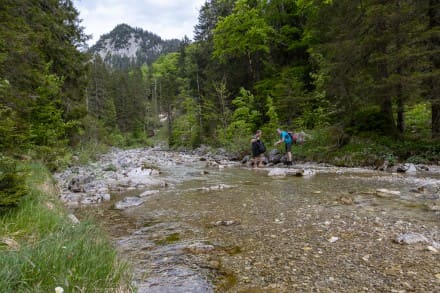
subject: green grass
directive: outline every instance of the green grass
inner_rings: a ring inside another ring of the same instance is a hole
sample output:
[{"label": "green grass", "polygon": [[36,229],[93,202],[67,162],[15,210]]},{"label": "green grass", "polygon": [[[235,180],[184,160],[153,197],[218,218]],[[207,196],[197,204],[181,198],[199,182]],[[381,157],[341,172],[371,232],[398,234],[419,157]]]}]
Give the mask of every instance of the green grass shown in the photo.
[{"label": "green grass", "polygon": [[90,220],[74,225],[68,218],[65,210],[56,197],[56,193],[49,174],[45,168],[40,165],[31,165],[27,183],[29,187],[29,193],[19,207],[0,217],[0,286],[2,292],[54,292],[54,288],[58,286],[63,287],[66,292],[130,292],[130,272],[127,264],[119,261],[114,248],[104,234]]},{"label": "green grass", "polygon": [[294,160],[305,160],[330,163],[339,166],[372,166],[376,160],[386,159],[392,164],[407,162],[425,164],[438,164],[440,161],[440,142],[427,138],[414,137],[410,134],[406,134],[402,139],[394,139],[372,133],[360,133],[350,137],[349,143],[342,145],[338,145],[334,135],[334,131],[327,129],[319,129],[306,132],[312,135],[312,139],[310,139],[301,145],[294,145],[292,151]]}]

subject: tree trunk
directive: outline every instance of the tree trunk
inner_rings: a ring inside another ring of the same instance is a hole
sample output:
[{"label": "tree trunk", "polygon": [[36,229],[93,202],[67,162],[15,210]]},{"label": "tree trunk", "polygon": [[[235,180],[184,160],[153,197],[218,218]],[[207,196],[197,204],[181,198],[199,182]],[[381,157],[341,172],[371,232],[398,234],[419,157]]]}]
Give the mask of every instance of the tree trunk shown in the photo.
[{"label": "tree trunk", "polygon": [[198,111],[199,129],[199,136],[201,136],[201,129],[203,128],[202,111],[202,101],[200,87],[199,79],[199,75],[198,70],[196,74],[197,88],[197,95]]},{"label": "tree trunk", "polygon": [[397,128],[399,132],[399,133],[403,134],[405,130],[405,126],[404,111],[404,104],[402,96],[399,96],[397,102]]},{"label": "tree trunk", "polygon": [[432,101],[432,138],[440,138],[440,102],[437,98],[437,100]]},{"label": "tree trunk", "polygon": [[154,115],[158,115],[159,113],[158,104],[157,87],[157,80],[155,77],[154,82],[153,99],[153,111]]},{"label": "tree trunk", "polygon": [[[397,129],[400,134],[403,134],[405,130],[404,109],[405,99],[405,95],[403,91],[403,69],[401,64],[397,68],[397,73],[399,77],[399,81],[396,86],[397,108]],[[400,53],[402,49],[402,43],[405,43],[401,38],[401,22],[402,14],[401,10],[400,1],[397,1],[397,6],[395,10],[399,16],[395,24],[394,34],[396,37],[396,49],[397,53]]]},{"label": "tree trunk", "polygon": [[[382,126],[383,131],[388,135],[397,136],[397,131],[394,120],[391,95],[389,89],[386,85],[382,85],[380,90],[378,92],[381,100],[380,102],[381,112],[383,116],[383,123],[386,124]],[[382,62],[378,65],[379,67],[378,73],[379,72],[381,76],[379,80],[384,81],[388,76],[388,65],[384,62]]]},{"label": "tree trunk", "polygon": [[[379,101],[382,117],[381,123],[383,123],[381,130],[386,134],[396,137],[398,133],[395,124],[392,106],[392,89],[387,81],[389,77],[389,62],[387,58],[382,57],[382,58],[375,61],[376,65],[376,74],[375,78],[376,84],[376,94]],[[387,48],[389,41],[380,37],[378,37],[387,32],[388,20],[385,13],[381,12],[375,19],[375,34],[377,35],[377,39],[375,42],[375,52],[380,56],[387,56]],[[386,1],[378,1],[382,6],[386,4]]]},{"label": "tree trunk", "polygon": [[384,119],[384,123],[386,123],[386,125],[384,125],[384,129],[390,134],[396,133],[395,132],[395,127],[393,115],[391,98],[387,96],[384,96],[381,105],[381,111],[383,115]]},{"label": "tree trunk", "polygon": [[[428,95],[431,99],[432,121],[432,128],[431,130],[432,138],[440,138],[440,88],[439,84],[440,82],[438,74],[430,77],[429,83],[429,91]],[[439,5],[438,0],[429,0],[429,9],[428,13],[429,17],[429,30],[433,30],[440,25],[439,15],[438,8]],[[431,54],[431,57],[432,68],[435,70],[440,67],[440,59],[439,54]],[[430,43],[430,50],[435,51],[437,48],[439,40],[438,36],[432,32]]]}]

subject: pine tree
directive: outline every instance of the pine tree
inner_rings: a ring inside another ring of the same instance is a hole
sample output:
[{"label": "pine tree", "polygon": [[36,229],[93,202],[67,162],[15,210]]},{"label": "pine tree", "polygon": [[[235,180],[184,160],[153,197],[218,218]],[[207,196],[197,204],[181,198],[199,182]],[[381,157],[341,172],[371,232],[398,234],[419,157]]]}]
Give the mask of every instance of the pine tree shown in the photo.
[{"label": "pine tree", "polygon": [[[440,138],[440,55],[439,51],[440,35],[440,2],[437,0],[429,0],[426,6],[421,8],[426,12],[428,23],[425,34],[427,36],[426,40],[427,54],[429,57],[429,61],[428,72],[424,72],[426,76],[425,80],[426,88],[426,94],[428,99],[431,103],[431,108],[432,116],[431,120],[432,128],[432,138]],[[422,6],[424,1],[420,1]]]},{"label": "pine tree", "polygon": [[[323,31],[323,35],[314,37],[318,40],[311,50],[319,64],[321,74],[324,78],[325,90],[328,96],[334,100],[345,114],[355,113],[372,105],[378,107],[379,111],[374,118],[380,131],[395,136],[404,131],[404,114],[405,105],[415,100],[420,93],[419,89],[421,84],[420,71],[423,66],[423,60],[418,52],[420,42],[418,38],[422,31],[423,26],[413,3],[409,1],[350,1],[340,0],[321,5],[319,11],[311,21],[313,32]],[[394,118],[393,104],[397,105],[397,123]],[[351,116],[351,122],[357,124],[356,116]]]},{"label": "pine tree", "polygon": [[109,82],[110,76],[103,61],[99,55],[96,55],[91,66],[87,91],[86,102],[88,114],[101,121],[104,125],[110,129],[116,126],[115,123],[115,118],[116,112],[113,99],[109,92]]},{"label": "pine tree", "polygon": [[[41,105],[41,100],[46,100],[53,109],[54,117],[45,128],[62,129],[71,134],[74,128],[75,121],[84,115],[84,97],[86,65],[87,55],[78,51],[87,38],[79,24],[78,13],[69,0],[55,1],[4,0],[0,4],[0,80],[8,82],[8,89],[0,91],[0,104],[12,110],[20,122],[20,126],[17,130],[28,143],[49,143],[43,137],[39,139],[35,137],[35,130],[40,122],[35,114]],[[54,83],[47,81],[50,79],[55,80],[59,91],[54,91],[49,87],[54,87]],[[70,127],[59,127],[58,112],[64,124]],[[49,92],[57,94],[45,94]]]}]

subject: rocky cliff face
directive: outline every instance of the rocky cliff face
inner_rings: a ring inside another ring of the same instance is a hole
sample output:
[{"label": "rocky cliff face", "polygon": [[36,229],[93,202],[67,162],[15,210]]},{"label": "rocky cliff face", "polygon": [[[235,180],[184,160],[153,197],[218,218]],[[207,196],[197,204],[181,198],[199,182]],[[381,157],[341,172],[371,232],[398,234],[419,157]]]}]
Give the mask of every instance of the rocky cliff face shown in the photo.
[{"label": "rocky cliff face", "polygon": [[125,24],[120,24],[114,28],[111,32],[100,37],[97,43],[90,48],[89,52],[93,54],[98,54],[104,61],[107,64],[113,68],[124,69],[133,66],[140,66],[143,64],[152,64],[160,55],[178,51],[180,45],[180,41],[176,39],[168,40],[163,40],[158,36],[152,33],[139,28],[133,28]]}]

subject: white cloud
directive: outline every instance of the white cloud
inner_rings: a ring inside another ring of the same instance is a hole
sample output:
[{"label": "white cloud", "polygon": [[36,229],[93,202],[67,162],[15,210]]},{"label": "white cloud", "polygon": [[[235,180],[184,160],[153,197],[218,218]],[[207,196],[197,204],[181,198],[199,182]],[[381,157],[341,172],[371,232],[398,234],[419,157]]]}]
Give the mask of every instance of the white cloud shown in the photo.
[{"label": "white cloud", "polygon": [[80,13],[79,18],[83,20],[81,25],[85,27],[85,33],[93,36],[88,45],[96,43],[100,36],[109,32],[118,24],[124,23],[133,27],[138,27],[156,34],[165,39],[177,38],[180,39],[186,35],[191,39],[193,36],[194,27],[197,23],[197,19],[200,8],[206,0],[128,0],[124,1],[116,0],[73,0],[75,6]]}]

